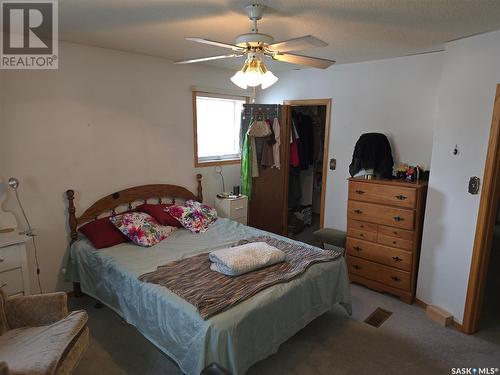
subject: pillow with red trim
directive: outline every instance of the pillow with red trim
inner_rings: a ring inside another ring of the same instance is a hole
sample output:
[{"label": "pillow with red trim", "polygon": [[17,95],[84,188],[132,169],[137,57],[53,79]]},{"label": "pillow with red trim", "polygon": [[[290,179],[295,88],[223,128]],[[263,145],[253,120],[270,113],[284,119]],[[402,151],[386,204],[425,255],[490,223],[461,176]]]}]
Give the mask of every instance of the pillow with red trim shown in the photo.
[{"label": "pillow with red trim", "polygon": [[153,217],[146,213],[142,212],[131,212],[115,216],[109,218],[109,221],[133,242],[139,246],[148,247],[152,246],[160,242],[169,236],[176,228],[169,226],[161,226]]},{"label": "pillow with red trim", "polygon": [[182,227],[178,220],[177,221],[174,217],[164,210],[166,208],[174,205],[172,204],[149,204],[145,203],[136,207],[136,210],[140,212],[144,212],[148,214],[157,220],[159,224],[165,226]]},{"label": "pillow with red trim", "polygon": [[110,217],[103,217],[87,223],[78,229],[92,244],[97,249],[107,248],[122,243],[130,241],[129,238],[116,228],[109,220]]}]

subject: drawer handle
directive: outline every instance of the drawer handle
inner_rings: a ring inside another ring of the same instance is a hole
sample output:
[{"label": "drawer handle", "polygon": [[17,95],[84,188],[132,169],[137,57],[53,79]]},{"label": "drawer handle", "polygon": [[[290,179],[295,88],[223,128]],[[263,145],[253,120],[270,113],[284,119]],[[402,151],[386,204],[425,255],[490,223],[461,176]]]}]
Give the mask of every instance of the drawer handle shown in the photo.
[{"label": "drawer handle", "polygon": [[363,190],[359,190],[359,189],[355,191],[356,193],[361,195],[365,193]]},{"label": "drawer handle", "polygon": [[391,279],[396,282],[398,282],[402,280],[400,278],[396,276],[392,276]]},{"label": "drawer handle", "polygon": [[360,214],[364,211],[357,209],[353,211],[357,214]]},{"label": "drawer handle", "polygon": [[353,250],[360,251],[363,249],[358,246],[354,246],[353,249]]},{"label": "drawer handle", "polygon": [[4,262],[6,260],[4,258],[0,258],[0,263]]},{"label": "drawer handle", "polygon": [[364,225],[361,225],[360,228],[363,229],[364,227]]},{"label": "drawer handle", "polygon": [[359,234],[360,237],[364,237],[364,234],[362,233]]},{"label": "drawer handle", "polygon": [[398,196],[394,196],[399,200],[406,200],[407,198],[406,196],[402,195],[396,195]]},{"label": "drawer handle", "polygon": [[397,244],[397,241],[395,241],[391,242],[395,245]]},{"label": "drawer handle", "polygon": [[393,256],[392,259],[397,262],[401,262],[403,259],[397,256]]},{"label": "drawer handle", "polygon": [[399,222],[404,220],[405,219],[399,216],[395,216],[394,219],[395,221]]},{"label": "drawer handle", "polygon": [[398,232],[396,231],[393,232],[394,235],[398,235]]},{"label": "drawer handle", "polygon": [[361,267],[357,265],[353,265],[353,268],[358,270],[362,268]]}]

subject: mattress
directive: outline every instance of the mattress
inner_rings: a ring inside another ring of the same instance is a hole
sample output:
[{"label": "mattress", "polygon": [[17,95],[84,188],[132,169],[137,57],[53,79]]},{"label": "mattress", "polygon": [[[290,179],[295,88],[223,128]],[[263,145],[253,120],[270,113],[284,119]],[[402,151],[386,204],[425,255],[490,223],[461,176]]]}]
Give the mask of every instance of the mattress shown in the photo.
[{"label": "mattress", "polygon": [[280,345],[313,320],[340,302],[350,314],[350,296],[348,274],[344,258],[311,266],[303,275],[289,282],[272,286],[226,311],[205,320],[201,318],[195,307],[162,286],[139,281],[138,276],[155,270],[157,266],[179,259],[231,245],[242,239],[257,236],[266,235],[292,242],[292,240],[240,224],[232,220],[220,218],[206,233],[194,234],[180,228],[164,241],[150,248],[144,248],[128,243],[120,244],[106,249],[96,250],[89,241],[82,236],[71,246],[67,269],[68,281],[79,282],[83,292],[101,301],[138,329],[145,337],[175,361],[183,372],[189,375],[198,375],[204,367],[215,361],[228,369],[235,375],[244,374],[250,366],[276,352]]}]

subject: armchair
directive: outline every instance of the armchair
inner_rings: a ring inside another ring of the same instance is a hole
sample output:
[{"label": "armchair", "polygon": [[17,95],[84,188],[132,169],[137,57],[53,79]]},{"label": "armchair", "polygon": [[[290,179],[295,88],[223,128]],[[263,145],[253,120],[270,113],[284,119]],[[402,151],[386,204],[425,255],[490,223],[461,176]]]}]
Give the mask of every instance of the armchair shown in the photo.
[{"label": "armchair", "polygon": [[89,331],[86,325],[87,321],[87,315],[85,311],[76,311],[68,313],[66,294],[61,292],[41,295],[13,297],[8,298],[0,289],[0,374],[23,375],[35,374],[60,375],[70,374],[76,367],[82,355],[88,346],[89,336]]}]

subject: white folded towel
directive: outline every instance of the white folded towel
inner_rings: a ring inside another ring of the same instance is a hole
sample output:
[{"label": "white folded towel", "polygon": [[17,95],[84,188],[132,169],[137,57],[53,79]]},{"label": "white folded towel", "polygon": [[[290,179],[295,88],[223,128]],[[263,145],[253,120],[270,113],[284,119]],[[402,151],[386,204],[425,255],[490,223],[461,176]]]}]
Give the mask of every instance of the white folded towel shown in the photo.
[{"label": "white folded towel", "polygon": [[287,255],[284,252],[264,242],[252,242],[243,245],[216,250],[209,253],[209,259],[213,262],[211,265],[211,270],[219,272],[229,276],[236,276],[258,269],[284,261]]}]

